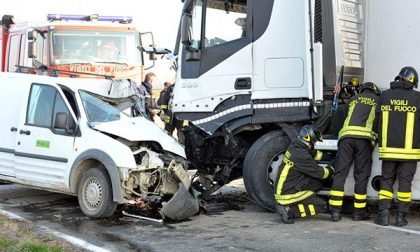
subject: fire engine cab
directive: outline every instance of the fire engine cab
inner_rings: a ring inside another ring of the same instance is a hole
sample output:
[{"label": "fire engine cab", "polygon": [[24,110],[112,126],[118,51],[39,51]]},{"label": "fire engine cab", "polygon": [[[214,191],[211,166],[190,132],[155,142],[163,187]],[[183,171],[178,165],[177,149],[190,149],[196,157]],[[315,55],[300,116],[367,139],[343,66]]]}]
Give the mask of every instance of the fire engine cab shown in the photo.
[{"label": "fire engine cab", "polygon": [[1,71],[6,72],[31,72],[47,70],[57,76],[90,77],[99,76],[122,79],[130,79],[140,82],[142,78],[144,68],[143,61],[143,56],[140,50],[141,46],[141,35],[132,24],[132,18],[120,16],[78,15],[67,15],[49,14],[46,22],[30,23],[32,22],[15,23],[11,15],[4,15],[1,22]]}]

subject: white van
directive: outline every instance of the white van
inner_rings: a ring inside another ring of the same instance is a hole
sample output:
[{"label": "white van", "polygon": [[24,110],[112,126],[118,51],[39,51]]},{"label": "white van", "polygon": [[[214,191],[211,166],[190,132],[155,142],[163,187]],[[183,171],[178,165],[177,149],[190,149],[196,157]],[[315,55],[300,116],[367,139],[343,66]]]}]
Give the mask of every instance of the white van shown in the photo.
[{"label": "white van", "polygon": [[[142,117],[130,117],[111,104],[105,97],[109,92],[112,84],[112,80],[98,79],[58,78],[36,75],[12,73],[0,73],[0,100],[2,104],[0,111],[0,180],[8,181],[25,185],[78,196],[80,207],[84,214],[91,217],[104,217],[112,215],[119,203],[135,202],[138,200],[169,201],[174,194],[183,194],[172,199],[177,198],[176,209],[170,209],[170,204],[164,204],[163,214],[170,218],[181,219],[193,209],[198,211],[198,204],[190,192],[190,181],[186,170],[184,148],[152,122]],[[179,204],[180,200],[187,203]]]}]

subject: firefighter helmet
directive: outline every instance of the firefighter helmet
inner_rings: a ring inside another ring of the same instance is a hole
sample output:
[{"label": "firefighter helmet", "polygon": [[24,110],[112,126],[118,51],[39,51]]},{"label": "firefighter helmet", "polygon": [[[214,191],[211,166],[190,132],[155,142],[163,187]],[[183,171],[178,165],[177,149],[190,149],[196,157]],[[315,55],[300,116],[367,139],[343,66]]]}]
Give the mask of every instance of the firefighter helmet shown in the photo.
[{"label": "firefighter helmet", "polygon": [[372,90],[375,94],[379,96],[381,93],[380,89],[373,83],[371,82],[367,82],[363,84],[361,88],[361,92],[362,92],[367,89]]},{"label": "firefighter helmet", "polygon": [[306,125],[301,128],[298,138],[299,141],[304,143],[312,148],[313,148],[315,143],[318,141],[322,142],[322,136],[319,130],[315,127],[311,125]]},{"label": "firefighter helmet", "polygon": [[405,81],[411,84],[415,87],[417,87],[418,83],[418,76],[417,72],[413,67],[407,66],[401,69],[399,73],[395,78],[395,81]]}]

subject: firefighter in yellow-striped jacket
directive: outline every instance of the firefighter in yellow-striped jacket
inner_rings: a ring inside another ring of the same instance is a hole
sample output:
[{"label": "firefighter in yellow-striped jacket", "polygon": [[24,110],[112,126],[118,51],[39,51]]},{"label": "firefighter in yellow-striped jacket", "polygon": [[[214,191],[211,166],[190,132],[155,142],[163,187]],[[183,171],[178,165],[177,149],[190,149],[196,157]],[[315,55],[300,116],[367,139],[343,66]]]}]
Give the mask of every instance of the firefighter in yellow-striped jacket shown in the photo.
[{"label": "firefighter in yellow-striped jacket", "polygon": [[322,153],[318,151],[314,150],[314,146],[317,141],[322,141],[321,133],[311,125],[306,125],[301,130],[297,140],[292,143],[287,150],[281,166],[275,192],[275,198],[278,204],[276,204],[276,210],[284,223],[289,224],[294,223],[294,217],[302,217],[313,216],[321,212],[326,212],[327,208],[326,202],[315,195],[322,188],[322,180],[329,179],[335,170],[330,166],[323,167],[318,165],[316,161],[322,159]]},{"label": "firefighter in yellow-striped jacket", "polygon": [[379,99],[380,91],[376,85],[370,82],[363,84],[360,90],[360,94],[354,96],[349,100],[348,113],[343,126],[339,133],[338,151],[335,165],[336,171],[330,193],[330,198],[329,203],[332,221],[341,221],[341,210],[343,202],[345,181],[349,174],[351,166],[354,162],[354,177],[355,181],[354,192],[354,205],[353,220],[357,221],[364,220],[369,218],[368,212],[366,211],[367,191],[368,180],[371,174],[372,162],[372,154],[374,146],[376,145],[377,135],[374,128],[375,122],[376,110]]},{"label": "firefighter in yellow-striped jacket", "polygon": [[380,185],[379,200],[379,213],[374,223],[381,225],[389,225],[389,212],[394,196],[393,191],[393,185],[396,178],[398,178],[399,183],[397,192],[398,208],[396,219],[396,226],[402,226],[407,225],[406,215],[408,211],[411,200],[411,191],[412,181],[416,171],[417,161],[420,161],[420,94],[412,88],[417,87],[418,77],[416,70],[411,67],[403,67],[395,80],[390,85],[390,89],[383,92],[379,103],[380,115],[378,126],[379,130],[379,157],[382,161],[382,177]]}]

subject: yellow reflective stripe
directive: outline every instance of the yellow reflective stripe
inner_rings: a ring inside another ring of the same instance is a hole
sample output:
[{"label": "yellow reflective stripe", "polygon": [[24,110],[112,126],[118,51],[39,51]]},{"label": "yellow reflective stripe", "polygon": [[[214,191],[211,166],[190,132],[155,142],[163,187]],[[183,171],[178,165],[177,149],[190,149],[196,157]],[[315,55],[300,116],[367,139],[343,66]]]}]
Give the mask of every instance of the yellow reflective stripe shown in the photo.
[{"label": "yellow reflective stripe", "polygon": [[376,106],[372,106],[369,116],[366,123],[366,128],[370,129],[371,131],[373,128],[373,123],[375,118]]},{"label": "yellow reflective stripe", "polygon": [[406,202],[411,202],[412,193],[410,192],[397,192],[397,196],[399,201]]},{"label": "yellow reflective stripe", "polygon": [[354,207],[357,208],[365,208],[366,206],[366,202],[362,203],[360,203],[354,202]]},{"label": "yellow reflective stripe", "polygon": [[314,205],[310,204],[308,207],[310,211],[311,216],[312,216],[316,215],[316,211],[315,210]]},{"label": "yellow reflective stripe", "polygon": [[323,170],[324,168],[324,174],[322,178],[322,179],[326,179],[329,175],[329,170],[328,169],[324,167]]},{"label": "yellow reflective stripe", "polygon": [[299,204],[298,206],[301,216],[302,217],[306,217],[306,213],[304,207],[304,205],[303,204]]},{"label": "yellow reflective stripe", "polygon": [[323,153],[322,151],[317,150],[317,151],[316,155],[314,159],[317,161],[320,161],[322,159]]},{"label": "yellow reflective stripe", "polygon": [[160,105],[160,108],[163,109],[167,109],[168,107],[168,105]]},{"label": "yellow reflective stripe", "polygon": [[[356,130],[344,129],[344,128],[340,131],[339,135],[339,139],[346,135],[364,136],[369,138],[376,139],[376,135],[372,132],[371,131],[367,132],[365,132],[361,130]],[[356,126],[349,126],[352,127],[358,127]]]},{"label": "yellow reflective stripe", "polygon": [[385,190],[380,190],[379,193],[379,197],[380,201],[382,199],[392,199],[393,197],[393,192],[392,192]]},{"label": "yellow reflective stripe", "polygon": [[362,194],[355,194],[355,197],[354,195],[355,199],[360,200],[366,200],[367,199],[367,195],[366,194],[360,195]]},{"label": "yellow reflective stripe", "polygon": [[288,173],[290,169],[294,165],[291,163],[286,163],[280,175],[276,190],[276,194],[281,195],[281,191],[283,187],[285,181],[287,177]]},{"label": "yellow reflective stripe", "polygon": [[330,192],[330,196],[332,196],[343,197],[344,195],[344,191],[340,191],[332,190]]},{"label": "yellow reflective stripe", "polygon": [[335,206],[342,206],[343,204],[343,200],[334,200],[330,199],[329,202],[330,205]]},{"label": "yellow reflective stripe", "polygon": [[280,204],[283,205],[287,205],[295,203],[303,200],[309,197],[315,193],[312,191],[303,191],[293,194],[284,195],[276,194],[275,197],[276,201]]},{"label": "yellow reflective stripe", "polygon": [[395,148],[391,148],[387,147],[385,148],[379,148],[379,152],[384,153],[389,153],[412,154],[420,154],[420,149],[413,149]]},{"label": "yellow reflective stripe", "polygon": [[350,104],[349,109],[349,111],[344,123],[343,128],[348,127],[349,125],[350,120],[354,111],[354,109],[357,103],[356,101],[352,101]]},{"label": "yellow reflective stripe", "polygon": [[394,159],[411,160],[420,160],[420,154],[410,154],[392,153],[379,153],[379,158],[382,159]]},{"label": "yellow reflective stripe", "polygon": [[405,145],[405,149],[412,149],[413,145],[414,128],[415,120],[415,113],[411,112],[408,112],[407,115],[406,126]]},{"label": "yellow reflective stripe", "polygon": [[387,146],[388,131],[389,117],[389,111],[382,111],[382,142],[381,147],[383,148]]}]

